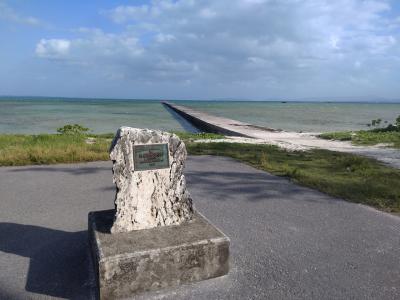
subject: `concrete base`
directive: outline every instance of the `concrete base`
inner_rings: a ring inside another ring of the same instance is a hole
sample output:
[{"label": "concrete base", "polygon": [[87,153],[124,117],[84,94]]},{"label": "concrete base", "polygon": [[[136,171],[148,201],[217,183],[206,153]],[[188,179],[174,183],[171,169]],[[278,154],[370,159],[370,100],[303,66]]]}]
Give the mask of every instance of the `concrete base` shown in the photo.
[{"label": "concrete base", "polygon": [[160,227],[123,233],[110,234],[114,214],[113,210],[89,212],[89,241],[98,281],[98,295],[100,299],[112,299],[125,298],[147,290],[152,290],[215,277],[227,274],[229,267],[229,239],[220,231],[211,224],[200,214],[195,212],[192,220],[181,225]]}]

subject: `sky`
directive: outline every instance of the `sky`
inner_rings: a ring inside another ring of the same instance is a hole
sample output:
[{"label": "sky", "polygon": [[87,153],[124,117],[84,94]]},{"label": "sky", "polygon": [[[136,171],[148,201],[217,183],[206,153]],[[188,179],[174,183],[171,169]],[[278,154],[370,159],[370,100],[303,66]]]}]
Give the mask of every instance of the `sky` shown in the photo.
[{"label": "sky", "polygon": [[0,95],[85,97],[153,99],[325,99],[400,99],[400,0],[377,0],[179,0],[130,1],[100,0],[90,1],[32,0],[0,0]]}]

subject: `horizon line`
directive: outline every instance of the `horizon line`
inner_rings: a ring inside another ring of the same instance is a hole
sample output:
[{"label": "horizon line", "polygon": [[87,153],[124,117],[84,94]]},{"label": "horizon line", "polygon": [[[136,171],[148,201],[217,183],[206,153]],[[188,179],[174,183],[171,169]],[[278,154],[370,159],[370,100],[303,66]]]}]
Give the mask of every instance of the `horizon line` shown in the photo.
[{"label": "horizon line", "polygon": [[26,98],[19,100],[32,99],[54,99],[77,100],[108,100],[141,101],[210,101],[233,102],[308,102],[318,102],[333,103],[337,102],[348,103],[396,103],[400,103],[400,99],[394,99],[379,97],[366,97],[350,96],[314,97],[290,98],[273,98],[261,99],[239,98],[231,97],[201,99],[167,98],[136,98],[114,97],[116,98],[108,97],[89,97],[55,96],[49,96],[15,95],[0,95],[0,100],[5,100],[5,98]]}]

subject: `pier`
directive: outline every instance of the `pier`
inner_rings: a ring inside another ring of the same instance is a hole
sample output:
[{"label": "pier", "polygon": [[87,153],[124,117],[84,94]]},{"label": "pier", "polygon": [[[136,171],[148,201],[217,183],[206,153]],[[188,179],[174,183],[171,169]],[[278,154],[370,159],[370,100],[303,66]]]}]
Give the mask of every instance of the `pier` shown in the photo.
[{"label": "pier", "polygon": [[258,137],[253,133],[260,131],[276,132],[279,130],[259,126],[246,123],[235,120],[222,117],[218,116],[211,115],[185,106],[177,105],[164,101],[163,100],[162,104],[172,110],[195,126],[197,128],[203,131],[221,134],[228,136],[236,136],[253,138]]},{"label": "pier", "polygon": [[[317,149],[324,149],[332,151],[351,153],[376,159],[394,168],[400,168],[400,153],[397,149],[374,146],[360,146],[352,145],[351,142],[345,141],[326,140],[318,138],[318,133],[308,132],[292,132],[255,125],[235,120],[213,115],[184,106],[173,104],[165,101],[161,103],[185,119],[200,130],[206,132],[218,133],[227,136],[250,138],[256,143],[261,143],[275,145],[291,151]],[[238,141],[243,142],[243,139]]]}]

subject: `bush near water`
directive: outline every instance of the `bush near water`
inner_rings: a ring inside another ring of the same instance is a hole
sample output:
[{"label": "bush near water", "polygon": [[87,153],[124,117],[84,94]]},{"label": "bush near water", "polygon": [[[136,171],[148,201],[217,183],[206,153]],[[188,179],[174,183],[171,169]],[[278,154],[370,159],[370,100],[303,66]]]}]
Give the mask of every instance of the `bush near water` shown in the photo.
[{"label": "bush near water", "polygon": [[382,119],[375,119],[371,121],[372,122],[366,125],[369,127],[374,128],[370,130],[350,131],[334,132],[320,134],[319,137],[325,139],[337,140],[344,141],[350,141],[354,144],[359,145],[366,145],[387,144],[392,147],[396,148],[400,148],[400,115],[395,119],[394,125],[390,124],[385,127],[380,127],[382,123]]},{"label": "bush near water", "polygon": [[90,129],[82,126],[83,125],[76,124],[70,125],[72,124],[66,124],[68,125],[64,125],[64,126],[57,129],[57,132],[63,134],[84,134],[88,132],[89,130]]}]

